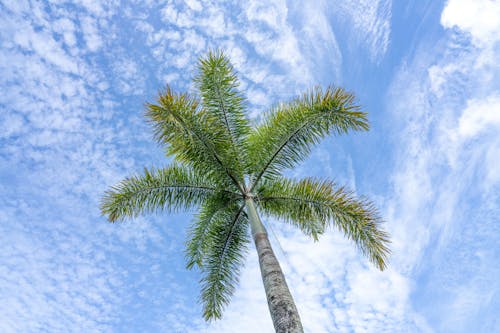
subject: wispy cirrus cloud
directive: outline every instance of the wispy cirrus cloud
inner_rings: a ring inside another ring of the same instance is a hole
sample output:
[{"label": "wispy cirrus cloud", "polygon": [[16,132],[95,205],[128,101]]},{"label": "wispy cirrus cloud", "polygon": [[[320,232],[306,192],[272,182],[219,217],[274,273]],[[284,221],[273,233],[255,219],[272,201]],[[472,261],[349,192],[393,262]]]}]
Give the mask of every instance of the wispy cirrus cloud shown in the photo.
[{"label": "wispy cirrus cloud", "polygon": [[348,27],[349,41],[349,45],[346,47],[347,51],[351,48],[357,46],[357,52],[362,52],[367,49],[366,53],[371,61],[376,64],[380,63],[387,51],[390,45],[392,9],[392,2],[387,0],[379,0],[375,1],[363,0],[356,0],[354,1],[339,1],[332,3],[329,7],[330,12],[335,21],[342,22],[342,27]]},{"label": "wispy cirrus cloud", "polygon": [[396,195],[392,204],[393,218],[402,222],[394,229],[395,237],[403,242],[395,244],[395,251],[402,253],[400,264],[408,267],[417,283],[412,302],[436,331],[467,332],[474,328],[485,332],[498,329],[498,324],[489,311],[497,306],[492,298],[500,287],[497,281],[500,274],[498,267],[497,231],[498,227],[494,217],[500,210],[498,203],[499,177],[492,159],[500,148],[500,130],[497,115],[500,66],[494,60],[498,55],[499,32],[494,27],[496,23],[487,17],[468,15],[474,12],[486,10],[491,13],[497,12],[500,7],[490,1],[452,1],[447,2],[441,17],[441,24],[448,30],[434,53],[429,54],[427,44],[423,43],[414,59],[402,67],[392,86],[391,107],[400,127],[399,138],[402,144],[394,180]]}]

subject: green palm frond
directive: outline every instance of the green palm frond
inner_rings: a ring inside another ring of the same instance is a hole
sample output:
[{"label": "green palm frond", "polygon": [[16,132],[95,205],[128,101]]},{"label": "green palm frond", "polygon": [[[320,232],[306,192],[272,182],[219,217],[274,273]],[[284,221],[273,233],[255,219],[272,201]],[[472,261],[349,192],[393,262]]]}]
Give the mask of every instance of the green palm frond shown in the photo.
[{"label": "green palm frond", "polygon": [[196,216],[188,231],[188,240],[186,244],[186,250],[187,268],[191,270],[195,265],[200,268],[202,267],[202,262],[207,252],[208,244],[207,239],[211,229],[212,224],[227,217],[227,213],[234,209],[235,199],[226,193],[221,192],[214,195],[205,201],[202,205],[199,212]]},{"label": "green palm frond", "polygon": [[259,188],[258,201],[260,207],[266,213],[296,224],[306,233],[315,237],[322,232],[321,226],[331,223],[340,229],[348,238],[352,239],[366,256],[381,270],[385,269],[389,251],[388,247],[389,241],[388,235],[381,227],[382,221],[373,205],[368,200],[356,198],[353,193],[335,185],[332,181],[325,180],[321,181],[309,178],[298,181],[282,178],[264,181]]},{"label": "green palm frond", "polygon": [[[300,228],[303,233],[311,237],[316,241],[321,234],[325,232],[326,221],[330,218],[328,209],[323,203],[324,196],[326,191],[322,186],[313,187],[308,185],[308,180],[304,180],[296,184],[291,180],[280,177],[269,180],[262,181],[257,191],[257,195],[256,199],[260,209],[267,215],[275,217]],[[291,192],[286,191],[291,190]]]},{"label": "green palm frond", "polygon": [[224,307],[228,304],[238,282],[240,269],[242,265],[247,246],[249,242],[248,227],[248,222],[246,214],[244,211],[244,203],[240,206],[233,204],[231,208],[224,211],[209,227],[209,231],[205,242],[207,242],[207,252],[202,264],[201,295],[201,300],[203,304],[203,315],[206,320],[221,319]]},{"label": "green palm frond", "polygon": [[167,145],[167,154],[175,157],[176,161],[187,165],[211,178],[216,179],[222,186],[232,186],[242,192],[240,175],[243,171],[236,169],[227,153],[230,143],[225,139],[223,129],[215,124],[211,115],[204,110],[199,108],[199,102],[187,94],[177,94],[167,87],[164,93],[159,95],[158,104],[148,104],[146,114],[153,126],[155,138],[159,142]]},{"label": "green palm frond", "polygon": [[232,158],[232,162],[236,164],[235,169],[241,172],[238,176],[241,181],[243,178],[243,166],[240,160],[241,155],[246,153],[246,137],[250,131],[249,122],[244,113],[244,97],[237,89],[239,85],[238,79],[234,70],[229,60],[222,51],[211,52],[205,57],[200,59],[198,69],[199,73],[195,80],[202,99],[203,108],[211,114],[215,116],[215,123],[225,130],[220,134],[224,134],[227,139],[231,144],[227,153]]},{"label": "green palm frond", "polygon": [[108,217],[109,221],[114,221],[122,219],[126,217],[135,217],[142,213],[165,209],[173,210],[190,208],[201,203],[213,194],[222,191],[204,177],[190,169],[179,165],[172,165],[163,169],[145,169],[143,175],[138,175],[127,178],[111,188],[103,197],[101,203],[101,212]]},{"label": "green palm frond", "polygon": [[249,170],[253,175],[253,189],[262,177],[271,177],[279,175],[283,169],[292,167],[307,157],[312,146],[329,134],[342,134],[352,130],[368,130],[369,125],[365,113],[359,111],[359,106],[354,104],[354,96],[339,88],[328,87],[324,92],[319,87],[289,103],[279,105],[268,114],[263,123],[249,135],[249,151],[251,170]]}]

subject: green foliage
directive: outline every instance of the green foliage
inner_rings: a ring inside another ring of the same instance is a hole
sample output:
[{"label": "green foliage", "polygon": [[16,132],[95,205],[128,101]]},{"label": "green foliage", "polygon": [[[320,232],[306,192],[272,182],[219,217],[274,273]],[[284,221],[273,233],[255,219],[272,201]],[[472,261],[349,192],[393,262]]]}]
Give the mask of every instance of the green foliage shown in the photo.
[{"label": "green foliage", "polygon": [[195,266],[201,269],[203,260],[206,256],[209,245],[208,241],[207,241],[211,226],[219,220],[227,217],[227,212],[233,210],[234,201],[225,193],[220,193],[208,199],[202,203],[199,214],[197,214],[188,231],[188,240],[186,244],[186,250],[187,268],[191,269]]},{"label": "green foliage", "polygon": [[101,202],[101,212],[108,217],[111,222],[122,219],[126,217],[135,217],[143,213],[161,210],[166,208],[170,210],[186,209],[198,205],[215,193],[222,191],[205,178],[188,168],[175,164],[163,169],[144,169],[144,174],[130,177],[125,179],[106,192]]},{"label": "green foliage", "polygon": [[312,146],[316,144],[324,137],[331,134],[341,134],[346,133],[350,130],[368,130],[369,127],[365,113],[359,111],[359,107],[353,103],[355,97],[340,88],[329,87],[323,92],[321,88],[316,88],[291,102],[280,104],[270,111],[265,118],[263,123],[252,132],[248,139],[249,143],[250,174],[252,174],[254,188],[262,177],[274,177],[280,175],[283,169],[290,168],[307,157]]},{"label": "green foliage", "polygon": [[248,232],[248,220],[244,208],[244,203],[239,208],[237,204],[232,204],[230,209],[224,209],[218,218],[211,223],[205,240],[206,244],[206,254],[203,260],[202,266],[201,293],[201,299],[204,306],[203,310],[205,319],[208,320],[221,318],[224,306],[228,304],[238,282],[239,274],[243,261],[249,239]]},{"label": "green foliage", "polygon": [[228,153],[232,144],[226,138],[224,130],[216,123],[212,114],[199,107],[199,101],[185,93],[181,94],[174,93],[168,86],[165,93],[159,95],[158,104],[147,104],[146,115],[153,127],[156,140],[167,147],[167,154],[175,157],[176,160],[217,181],[222,185],[242,191],[238,175],[242,174],[243,170],[238,170],[234,164],[230,163],[231,157]]},{"label": "green foliage", "polygon": [[342,187],[338,187],[330,180],[317,180],[308,178],[298,181],[282,178],[277,178],[271,181],[264,182],[259,189],[258,201],[262,210],[268,214],[295,224],[306,234],[316,238],[324,231],[326,224],[332,224],[342,231],[348,238],[353,240],[361,250],[382,271],[386,266],[386,262],[389,252],[387,245],[389,241],[388,234],[380,228],[382,221],[374,206],[367,199],[357,199],[352,192],[346,190]]},{"label": "green foliage", "polygon": [[198,74],[195,81],[199,97],[174,92],[169,86],[159,96],[156,104],[147,104],[146,115],[153,128],[155,139],[166,148],[167,156],[173,156],[175,163],[163,169],[145,169],[143,174],[127,178],[105,193],[101,203],[101,211],[111,222],[145,213],[161,210],[176,210],[201,207],[189,230],[186,245],[187,268],[198,268],[201,273],[201,299],[204,309],[204,318],[208,320],[220,318],[234,291],[249,240],[248,226],[245,199],[254,198],[257,208],[266,214],[293,224],[316,241],[329,225],[338,227],[348,238],[353,240],[365,255],[381,269],[385,269],[388,252],[388,235],[380,228],[381,220],[372,204],[327,180],[320,181],[308,178],[297,181],[281,177],[282,170],[294,166],[308,155],[312,147],[327,135],[346,133],[351,130],[368,130],[367,116],[354,103],[354,96],[339,88],[315,89],[288,103],[281,104],[270,110],[260,125],[252,129],[245,115],[245,101],[238,89],[237,76],[227,57],[221,52],[212,52],[199,61]]},{"label": "green foliage", "polygon": [[250,131],[249,122],[244,112],[244,97],[237,89],[239,85],[238,79],[234,70],[227,57],[220,50],[210,54],[205,58],[200,58],[198,69],[199,73],[195,80],[202,99],[204,109],[210,114],[214,116],[216,126],[223,129],[219,135],[223,136],[226,142],[231,142],[230,149],[226,152],[235,168],[239,172],[237,176],[239,181],[243,181],[244,166],[241,157],[247,153],[246,138]]}]

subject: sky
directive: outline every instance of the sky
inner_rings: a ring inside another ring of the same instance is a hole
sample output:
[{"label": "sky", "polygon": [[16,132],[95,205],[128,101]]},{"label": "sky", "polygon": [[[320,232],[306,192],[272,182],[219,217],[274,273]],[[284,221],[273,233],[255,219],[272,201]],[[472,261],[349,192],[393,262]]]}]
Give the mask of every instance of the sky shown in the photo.
[{"label": "sky", "polygon": [[183,251],[187,227],[196,211],[171,214],[154,214],[110,225],[100,213],[97,205],[104,191],[128,175],[143,171],[144,167],[169,165],[161,147],[152,141],[152,130],[143,118],[145,102],[152,102],[167,83],[178,91],[191,91],[197,59],[211,49],[224,49],[231,59],[249,102],[249,116],[255,123],[266,109],[279,102],[289,100],[316,85],[339,85],[354,93],[363,110],[369,113],[371,131],[324,139],[307,160],[286,174],[295,177],[329,177],[376,202],[392,240],[389,268],[381,273],[337,230],[330,230],[315,243],[279,220],[264,220],[307,332],[500,332],[500,58],[500,2],[492,0],[426,0],[252,1],[54,0],[50,1],[0,0],[0,300],[0,332],[273,332],[255,252],[251,247],[238,287],[221,320],[206,324],[202,318],[199,298],[199,272],[186,270]]}]

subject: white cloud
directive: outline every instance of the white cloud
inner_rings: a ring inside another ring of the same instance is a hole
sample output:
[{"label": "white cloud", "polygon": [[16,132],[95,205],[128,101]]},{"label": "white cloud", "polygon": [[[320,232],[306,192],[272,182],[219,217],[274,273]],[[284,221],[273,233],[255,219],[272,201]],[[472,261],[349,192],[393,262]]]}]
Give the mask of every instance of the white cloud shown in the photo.
[{"label": "white cloud", "polygon": [[498,133],[500,130],[500,95],[492,95],[482,99],[472,99],[467,101],[467,106],[460,117],[458,122],[459,122],[457,133],[462,139],[469,139],[477,135],[486,130],[491,129]]},{"label": "white cloud", "polygon": [[199,1],[195,0],[186,0],[186,4],[193,10],[198,11],[202,10],[203,6],[202,5]]},{"label": "white cloud", "polygon": [[3,126],[3,130],[0,134],[0,138],[9,138],[10,136],[19,135],[26,131],[25,126],[25,122],[22,116],[18,114],[10,114],[6,112],[1,112],[1,117],[0,123],[7,124],[9,125],[4,127]]},{"label": "white cloud", "polygon": [[496,42],[500,40],[500,7],[495,0],[449,0],[444,9],[441,16],[441,24],[447,28],[457,27],[462,30],[468,32],[472,35],[473,41],[482,45]]},{"label": "white cloud", "polygon": [[454,128],[450,128],[447,132],[451,144],[447,154],[452,162],[455,166],[463,156],[463,152],[472,144],[475,148],[475,157],[477,165],[477,170],[482,170],[485,174],[483,188],[486,192],[494,188],[500,181],[500,173],[496,162],[498,154],[500,150],[500,123],[500,96],[495,93],[482,99],[473,98],[468,100],[466,107],[461,114],[458,120],[458,125]]},{"label": "white cloud", "polygon": [[81,26],[83,31],[83,35],[88,49],[93,52],[95,52],[101,48],[104,43],[99,35],[99,30],[97,26],[97,22],[93,17],[86,16],[81,19]]},{"label": "white cloud", "polygon": [[375,1],[367,0],[357,0],[351,1],[347,0],[345,1],[338,1],[331,5],[330,9],[333,15],[339,20],[352,27],[352,33],[355,37],[357,43],[364,46],[368,49],[371,60],[376,63],[380,62],[382,58],[385,54],[390,44],[390,36],[391,28],[390,24],[392,13],[392,2],[387,0],[379,0]]},{"label": "white cloud", "polygon": [[41,59],[42,59],[60,68],[61,70],[72,73],[78,73],[77,65],[70,59],[66,53],[53,38],[50,34],[41,32],[43,33],[36,34],[32,27],[22,23],[16,27],[16,31],[14,37],[14,42],[19,46],[23,48],[27,51],[32,51],[39,55]]},{"label": "white cloud", "polygon": [[63,19],[56,20],[53,24],[53,26],[54,32],[62,34],[65,42],[69,47],[72,47],[76,45],[76,41],[75,30],[76,29],[75,25],[73,21],[67,18],[61,18]]}]

